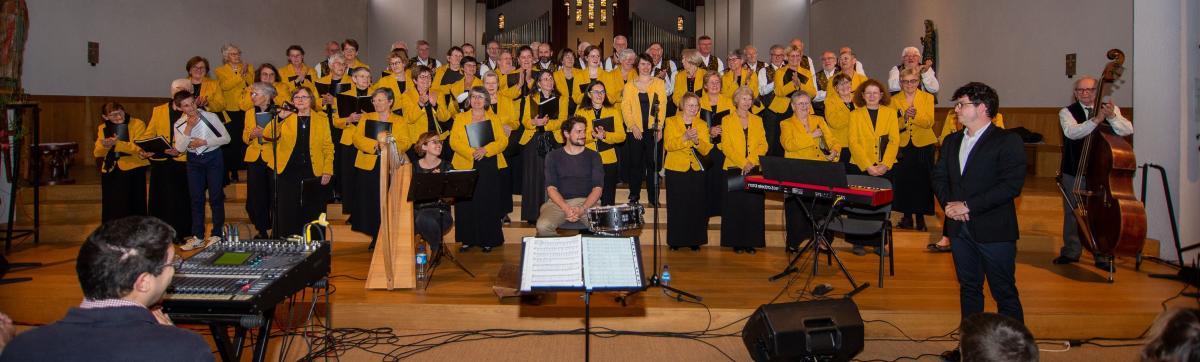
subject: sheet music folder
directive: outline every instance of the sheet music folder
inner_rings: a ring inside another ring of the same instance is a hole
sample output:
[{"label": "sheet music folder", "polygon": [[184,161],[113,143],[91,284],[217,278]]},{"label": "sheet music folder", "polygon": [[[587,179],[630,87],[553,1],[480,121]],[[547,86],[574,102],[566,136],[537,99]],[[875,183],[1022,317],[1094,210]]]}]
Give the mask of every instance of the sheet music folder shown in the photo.
[{"label": "sheet music folder", "polygon": [[640,291],[646,288],[638,240],[634,237],[611,237],[574,235],[569,237],[525,237],[522,242],[521,279],[520,288],[521,292],[542,291]]}]

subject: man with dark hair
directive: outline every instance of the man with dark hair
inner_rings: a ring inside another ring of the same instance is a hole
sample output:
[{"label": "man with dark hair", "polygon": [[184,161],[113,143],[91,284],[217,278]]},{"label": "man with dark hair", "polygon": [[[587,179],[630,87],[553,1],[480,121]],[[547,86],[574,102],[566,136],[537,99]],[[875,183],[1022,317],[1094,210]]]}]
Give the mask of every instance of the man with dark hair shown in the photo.
[{"label": "man with dark hair", "polygon": [[1020,322],[1011,318],[996,313],[978,313],[962,321],[960,328],[961,336],[960,348],[962,360],[968,361],[991,362],[1033,362],[1038,361],[1039,355],[1038,349],[1032,333]]},{"label": "man with dark hair", "polygon": [[587,120],[578,116],[573,116],[562,123],[561,131],[565,142],[563,147],[552,151],[546,155],[544,169],[548,200],[541,206],[536,226],[538,236],[555,236],[557,227],[566,222],[587,222],[586,210],[597,204],[601,196],[604,177],[603,164],[598,152],[585,148],[587,136]]},{"label": "man with dark hair", "polygon": [[1021,138],[1016,134],[991,125],[998,109],[998,97],[992,88],[982,83],[971,82],[953,93],[954,110],[965,129],[950,135],[945,139],[939,159],[933,170],[933,180],[935,193],[946,215],[946,233],[953,242],[953,258],[960,289],[960,312],[963,319],[984,311],[983,285],[986,280],[1000,313],[1023,323],[1023,312],[1015,282],[1016,243],[1019,235],[1014,199],[1020,194],[1025,178],[1026,162]]},{"label": "man with dark hair", "polygon": [[1151,332],[1152,339],[1146,344],[1140,355],[1140,361],[1200,361],[1200,310],[1192,308],[1169,309],[1159,314],[1154,323]]},{"label": "man with dark hair", "polygon": [[170,321],[157,306],[182,260],[175,254],[171,243],[175,236],[174,230],[160,219],[142,216],[131,216],[104,223],[89,236],[82,246],[77,257],[76,272],[85,298],[80,305],[69,310],[64,318],[54,323],[19,334],[5,349],[0,361],[26,361],[30,360],[71,361],[95,360],[100,361],[210,361],[214,358],[207,344],[198,334],[172,326]]},{"label": "man with dark hair", "polygon": [[713,39],[707,35],[701,35],[697,41],[697,49],[704,65],[703,68],[710,72],[724,73],[725,69],[725,66],[720,56],[712,57],[713,47]]}]

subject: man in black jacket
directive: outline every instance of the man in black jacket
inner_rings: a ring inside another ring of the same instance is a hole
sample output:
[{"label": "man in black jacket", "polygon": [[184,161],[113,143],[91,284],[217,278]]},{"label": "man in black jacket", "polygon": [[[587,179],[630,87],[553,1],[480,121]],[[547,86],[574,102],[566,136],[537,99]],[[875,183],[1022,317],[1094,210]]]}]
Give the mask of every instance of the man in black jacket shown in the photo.
[{"label": "man in black jacket", "polygon": [[81,248],[77,259],[76,270],[85,299],[78,307],[70,309],[62,320],[17,335],[0,356],[0,361],[212,361],[214,357],[205,341],[196,333],[170,325],[169,319],[156,306],[170,283],[181,260],[174,253],[172,242],[176,234],[171,227],[159,219],[142,216],[131,216],[106,222],[90,235]]},{"label": "man in black jacket", "polygon": [[958,89],[953,96],[955,111],[964,126],[964,131],[949,135],[944,142],[939,160],[933,171],[934,190],[947,216],[946,228],[954,246],[953,255],[960,291],[961,317],[965,318],[984,309],[982,288],[985,277],[998,306],[999,313],[1023,322],[1023,313],[1015,283],[1016,240],[1020,238],[1014,201],[1021,191],[1025,178],[1026,162],[1022,140],[1015,134],[992,125],[991,119],[997,114],[998,98],[993,88],[981,83],[972,82]]},{"label": "man in black jacket", "polygon": [[[947,218],[946,227],[953,244],[953,258],[960,289],[960,310],[962,319],[984,311],[983,283],[986,279],[1001,314],[1023,323],[1023,312],[1015,282],[1016,241],[1019,235],[1014,199],[1020,194],[1025,178],[1026,162],[1022,141],[1018,135],[991,125],[998,108],[998,97],[992,87],[973,81],[956,90],[952,98],[956,113],[965,130],[949,135],[944,141],[938,162],[933,171],[934,190]],[[946,360],[958,360],[958,350],[942,354]]]}]

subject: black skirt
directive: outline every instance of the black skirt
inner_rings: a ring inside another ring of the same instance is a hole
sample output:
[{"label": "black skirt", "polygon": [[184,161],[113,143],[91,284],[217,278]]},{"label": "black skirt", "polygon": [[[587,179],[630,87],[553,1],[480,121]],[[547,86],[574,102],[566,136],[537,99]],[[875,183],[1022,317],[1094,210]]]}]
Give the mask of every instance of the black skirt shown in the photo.
[{"label": "black skirt", "polygon": [[683,247],[704,245],[708,243],[707,234],[708,227],[707,200],[705,189],[705,173],[701,171],[693,171],[681,172],[666,170],[665,174],[667,203],[667,245],[674,247]]},{"label": "black skirt", "polygon": [[115,166],[112,170],[101,175],[102,187],[102,222],[135,215],[146,215],[147,204],[146,199],[146,167],[140,167],[129,170],[121,170]]},{"label": "black skirt", "polygon": [[356,199],[354,191],[356,187],[355,176],[359,171],[354,165],[355,158],[357,157],[357,149],[351,145],[342,145],[335,142],[335,174],[340,175],[340,195],[342,202],[342,214],[352,215],[355,208],[354,203]]},{"label": "black skirt", "polygon": [[711,167],[706,168],[704,172],[705,176],[704,185],[706,192],[707,215],[711,217],[722,215],[722,201],[727,188],[725,172],[722,168],[725,158],[724,153],[714,146],[708,156],[711,161]]},{"label": "black skirt", "polygon": [[250,220],[258,233],[264,233],[272,228],[273,200],[272,186],[274,181],[272,177],[274,171],[269,168],[263,160],[248,163],[246,180],[247,190],[245,207]]},{"label": "black skirt", "polygon": [[161,219],[174,228],[176,232],[176,242],[182,241],[184,237],[191,235],[191,203],[188,186],[187,167],[186,163],[170,160],[164,161],[151,161],[148,201],[148,214]]},{"label": "black skirt", "polygon": [[931,174],[934,160],[934,147],[931,145],[923,147],[917,147],[911,144],[900,149],[900,162],[895,163],[894,178],[894,197],[893,210],[902,213],[913,213],[923,215],[934,215],[934,205]]},{"label": "black skirt", "polygon": [[352,230],[376,237],[381,220],[379,192],[380,182],[380,161],[375,166],[372,170],[363,170],[355,167],[352,185],[355,190],[352,206],[352,217],[350,221]]},{"label": "black skirt", "polygon": [[468,200],[458,200],[454,207],[456,224],[455,229],[455,239],[464,246],[496,247],[504,243],[501,218],[504,214],[502,207],[503,202],[507,201],[510,209],[512,204],[511,198],[502,185],[496,157],[486,157],[481,160],[475,161],[474,165],[478,175],[472,198]]},{"label": "black skirt", "polygon": [[246,169],[244,158],[246,146],[241,136],[243,132],[245,120],[245,111],[226,111],[225,114],[229,117],[229,121],[224,125],[226,130],[230,136],[230,142],[226,145],[221,147],[223,152],[224,161],[227,173],[234,174],[238,171]]},{"label": "black skirt", "polygon": [[[765,246],[765,196],[760,193],[738,190],[734,191],[725,191],[722,202],[720,242],[721,246],[730,247],[756,248]],[[725,177],[733,177],[741,174],[741,169],[736,168],[724,170]]]},{"label": "black skirt", "polygon": [[[279,213],[278,217],[279,229],[276,234],[281,236],[302,235],[304,225],[318,218],[321,213],[326,212],[327,206],[327,200],[319,199],[311,200],[300,197],[280,197]],[[279,177],[278,191],[280,195],[302,195],[306,196],[312,194],[303,190],[302,182],[313,178],[311,165],[289,165]],[[328,196],[328,189],[321,194]]]},{"label": "black skirt", "polygon": [[646,201],[657,204],[657,194],[654,193],[657,180],[657,169],[653,168],[656,165],[661,166],[662,156],[652,159],[654,154],[661,154],[663,149],[662,143],[654,140],[653,131],[648,130],[643,133],[643,137],[640,141],[634,137],[632,133],[627,133],[626,141],[619,146],[619,171],[621,180],[627,184],[630,191],[629,199],[639,199],[644,181],[648,197]]},{"label": "black skirt", "polygon": [[536,224],[541,206],[547,199],[544,169],[544,157],[538,154],[537,145],[546,137],[551,137],[549,132],[537,132],[523,150],[521,156],[524,166],[522,171],[521,214],[520,218],[530,224]]}]

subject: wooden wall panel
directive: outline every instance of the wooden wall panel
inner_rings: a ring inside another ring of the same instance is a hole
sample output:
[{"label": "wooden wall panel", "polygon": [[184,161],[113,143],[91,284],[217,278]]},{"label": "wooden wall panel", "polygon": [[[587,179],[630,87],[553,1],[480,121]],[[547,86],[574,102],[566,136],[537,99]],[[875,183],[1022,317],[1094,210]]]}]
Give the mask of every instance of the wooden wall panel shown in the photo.
[{"label": "wooden wall panel", "polygon": [[32,96],[31,100],[39,102],[41,111],[40,143],[63,142],[78,142],[80,149],[75,161],[77,164],[94,165],[95,161],[90,157],[98,126],[101,121],[99,113],[100,108],[105,102],[114,101],[120,103],[132,117],[148,122],[154,107],[166,102],[167,98],[135,97],[75,96]]}]

